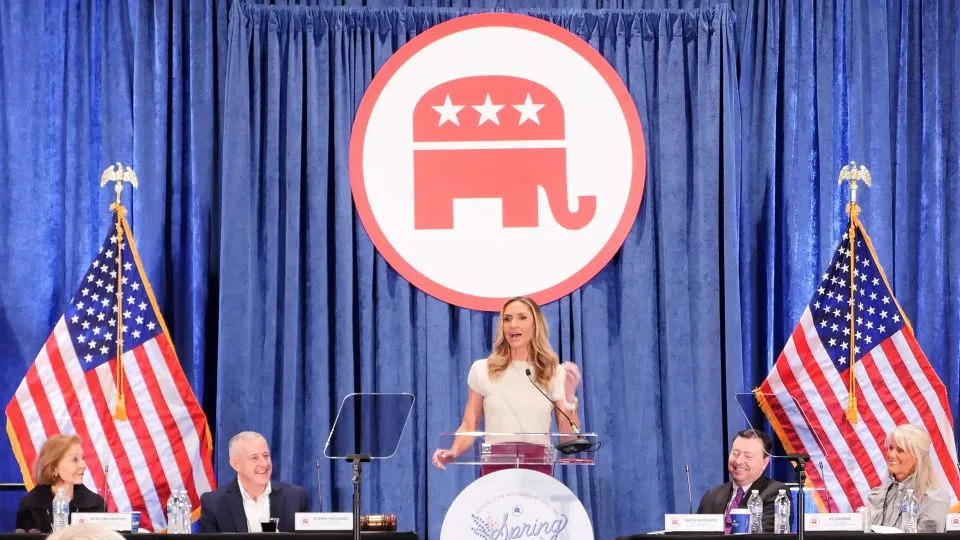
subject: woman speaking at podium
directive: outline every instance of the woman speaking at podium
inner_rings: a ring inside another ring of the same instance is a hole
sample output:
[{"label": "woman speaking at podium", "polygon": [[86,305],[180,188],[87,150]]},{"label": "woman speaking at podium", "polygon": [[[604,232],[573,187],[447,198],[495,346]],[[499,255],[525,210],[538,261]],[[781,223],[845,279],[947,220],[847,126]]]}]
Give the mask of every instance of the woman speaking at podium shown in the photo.
[{"label": "woman speaking at podium", "polygon": [[[492,352],[489,357],[473,362],[468,377],[468,397],[462,421],[456,432],[477,432],[482,418],[487,433],[520,433],[543,434],[550,432],[551,419],[555,416],[559,432],[577,432],[573,425],[579,425],[576,392],[581,376],[576,365],[568,362],[561,367],[558,356],[549,343],[547,326],[539,306],[528,297],[516,297],[507,300],[501,308]],[[491,453],[506,452],[534,460],[546,454],[547,436],[505,436],[487,435],[485,442],[491,445]],[[432,459],[434,466],[444,469],[445,465],[471,449],[474,438],[456,437],[450,449],[436,449]],[[527,467],[551,474],[553,463]],[[482,466],[482,475],[508,466]]]}]

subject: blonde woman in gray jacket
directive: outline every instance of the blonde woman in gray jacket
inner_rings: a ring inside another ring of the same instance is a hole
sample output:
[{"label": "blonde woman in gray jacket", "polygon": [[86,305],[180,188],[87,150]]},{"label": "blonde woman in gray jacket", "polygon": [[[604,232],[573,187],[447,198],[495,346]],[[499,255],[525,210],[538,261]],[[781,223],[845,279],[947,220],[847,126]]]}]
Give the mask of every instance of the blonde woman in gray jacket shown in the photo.
[{"label": "blonde woman in gray jacket", "polygon": [[918,503],[917,532],[922,533],[944,532],[949,499],[946,492],[939,488],[932,469],[930,455],[931,439],[925,430],[914,425],[904,424],[895,428],[886,436],[887,460],[889,477],[879,486],[873,489],[868,496],[868,504],[873,525],[891,526],[903,529],[903,518],[901,507],[907,489],[913,489]]}]

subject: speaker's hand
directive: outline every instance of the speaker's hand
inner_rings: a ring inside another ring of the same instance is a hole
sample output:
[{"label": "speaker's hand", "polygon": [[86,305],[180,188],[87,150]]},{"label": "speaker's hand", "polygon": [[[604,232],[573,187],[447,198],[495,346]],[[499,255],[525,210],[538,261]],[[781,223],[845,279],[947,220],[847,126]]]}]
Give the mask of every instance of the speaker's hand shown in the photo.
[{"label": "speaker's hand", "polygon": [[564,384],[566,399],[568,403],[572,403],[576,401],[576,390],[582,380],[582,375],[578,366],[571,362],[564,362],[562,365],[566,372]]},{"label": "speaker's hand", "polygon": [[457,457],[450,449],[437,449],[433,455],[432,460],[432,464],[439,469],[446,469],[445,465],[453,460]]}]

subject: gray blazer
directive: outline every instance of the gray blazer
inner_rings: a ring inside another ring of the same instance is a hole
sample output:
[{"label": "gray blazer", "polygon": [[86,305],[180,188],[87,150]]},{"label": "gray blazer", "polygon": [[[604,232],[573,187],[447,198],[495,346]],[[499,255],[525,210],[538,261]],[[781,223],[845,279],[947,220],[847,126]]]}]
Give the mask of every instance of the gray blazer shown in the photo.
[{"label": "gray blazer", "polygon": [[[901,482],[896,482],[892,477],[870,492],[867,499],[867,504],[871,513],[871,523],[875,525],[893,526],[902,529],[902,521],[901,504],[907,488],[914,488],[914,477],[912,476]],[[938,488],[931,488],[925,493],[917,497],[919,506],[918,519],[918,532],[923,533],[944,532],[949,499],[945,491]]]}]

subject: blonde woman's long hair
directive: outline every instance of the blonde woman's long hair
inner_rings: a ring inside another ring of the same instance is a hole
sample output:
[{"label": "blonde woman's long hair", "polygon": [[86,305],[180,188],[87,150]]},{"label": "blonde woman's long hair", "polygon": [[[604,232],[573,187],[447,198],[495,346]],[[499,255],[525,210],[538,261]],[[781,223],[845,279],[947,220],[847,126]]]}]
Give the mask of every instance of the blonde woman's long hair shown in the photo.
[{"label": "blonde woman's long hair", "polygon": [[925,430],[917,426],[909,424],[902,424],[893,429],[888,435],[886,439],[887,446],[896,445],[905,450],[915,457],[916,461],[914,472],[914,491],[918,498],[928,491],[939,486],[933,471],[930,456],[931,439]]},{"label": "blonde woman's long hair", "polygon": [[498,378],[507,368],[510,362],[510,346],[506,339],[503,329],[503,319],[507,307],[514,302],[520,302],[527,306],[533,315],[534,324],[528,360],[533,367],[534,379],[544,388],[549,388],[549,383],[554,375],[559,363],[559,357],[549,344],[547,324],[539,307],[532,299],[524,296],[509,298],[501,308],[491,354],[488,358],[488,374],[491,379]]}]

